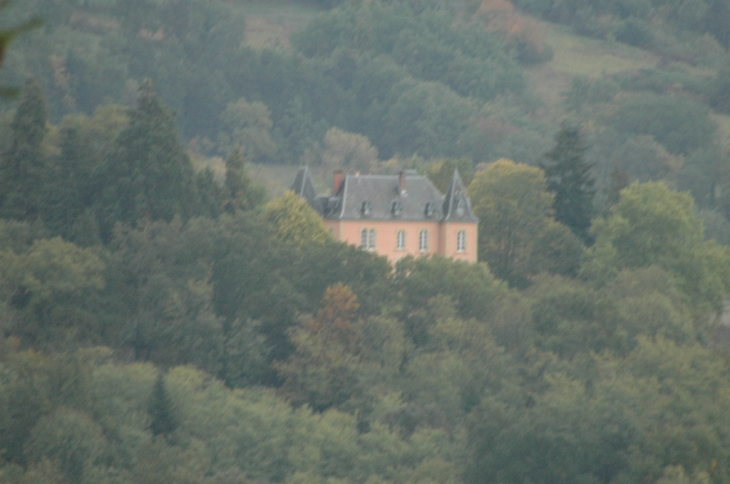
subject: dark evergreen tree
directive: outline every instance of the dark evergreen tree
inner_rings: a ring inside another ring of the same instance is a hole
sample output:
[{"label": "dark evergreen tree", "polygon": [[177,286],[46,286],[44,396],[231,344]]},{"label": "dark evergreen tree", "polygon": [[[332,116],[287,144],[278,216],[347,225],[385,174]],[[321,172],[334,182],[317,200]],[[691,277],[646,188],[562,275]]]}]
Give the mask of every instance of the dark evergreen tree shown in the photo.
[{"label": "dark evergreen tree", "polygon": [[102,236],[107,239],[115,223],[122,222],[134,225],[137,220],[171,220],[176,215],[180,215],[185,219],[197,212],[194,170],[188,156],[180,142],[173,120],[173,116],[156,96],[151,81],[145,81],[140,89],[136,109],[129,111],[129,124],[121,133],[101,169],[96,181],[100,197],[96,202]]},{"label": "dark evergreen tree", "polygon": [[43,174],[46,162],[41,146],[46,132],[47,110],[41,87],[34,79],[30,78],[25,83],[23,90],[23,97],[17,109],[11,125],[13,139],[9,151],[3,155],[0,166],[0,215],[5,218],[24,220],[35,218],[41,203]]},{"label": "dark evergreen tree", "polygon": [[52,159],[44,173],[43,205],[41,209],[41,216],[46,226],[54,233],[59,234],[70,241],[75,221],[82,215],[87,207],[90,188],[90,179],[94,161],[93,151],[88,141],[82,138],[76,128],[68,127],[61,130],[60,137],[61,155]]},{"label": "dark evergreen tree", "polygon": [[168,435],[174,431],[180,425],[174,409],[173,404],[166,389],[163,374],[159,373],[155,381],[150,398],[147,411],[151,419],[149,429],[154,436],[164,435]]},{"label": "dark evergreen tree", "polygon": [[196,173],[194,179],[195,188],[197,196],[196,201],[197,206],[194,214],[215,219],[222,213],[226,199],[226,190],[215,178],[214,172],[207,168]]},{"label": "dark evergreen tree", "polygon": [[591,172],[593,165],[583,158],[587,148],[578,129],[563,122],[560,130],[555,137],[556,146],[544,155],[549,161],[541,166],[545,171],[549,191],[555,195],[553,204],[556,219],[568,227],[585,242],[589,242],[590,237],[588,232],[593,214],[593,201],[595,193],[595,181]]},{"label": "dark evergreen tree", "polygon": [[265,193],[262,187],[253,183],[246,169],[246,160],[241,149],[237,147],[226,160],[226,174],[225,185],[227,192],[228,198],[225,203],[225,208],[228,212],[251,209],[263,201]]}]

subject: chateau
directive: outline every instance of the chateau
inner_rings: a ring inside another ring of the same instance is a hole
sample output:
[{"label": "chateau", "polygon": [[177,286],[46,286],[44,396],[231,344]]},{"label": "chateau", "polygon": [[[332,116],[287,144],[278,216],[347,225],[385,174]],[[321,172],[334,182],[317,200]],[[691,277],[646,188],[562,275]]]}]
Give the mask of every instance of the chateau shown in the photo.
[{"label": "chateau", "polygon": [[346,175],[340,170],[334,172],[332,190],[329,195],[317,195],[307,166],[299,169],[292,187],[293,191],[308,202],[312,208],[323,217],[325,224],[337,239],[383,255],[393,262],[407,255],[437,254],[456,259],[472,262],[477,261],[477,240],[478,220],[474,215],[459,173],[455,171],[446,195],[442,195],[429,179],[412,170],[403,170],[397,175]]}]

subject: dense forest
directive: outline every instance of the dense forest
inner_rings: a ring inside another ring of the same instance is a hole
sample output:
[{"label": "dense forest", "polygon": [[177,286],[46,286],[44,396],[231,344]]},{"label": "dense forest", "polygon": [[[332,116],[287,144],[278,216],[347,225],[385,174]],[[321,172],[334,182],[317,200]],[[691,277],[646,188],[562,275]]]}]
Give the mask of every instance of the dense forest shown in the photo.
[{"label": "dense forest", "polygon": [[[276,46],[251,46],[245,39],[247,2],[208,0],[32,0],[0,9],[0,420],[0,482],[11,484],[319,484],[454,483],[689,484],[730,483],[730,333],[721,318],[730,287],[730,164],[727,126],[730,109],[730,2],[726,0],[513,0],[389,0],[308,2],[312,18]],[[251,176],[251,167],[301,164],[326,173],[336,168],[373,174],[416,168],[443,190],[458,167],[479,220],[479,263],[469,264],[439,257],[403,258],[393,267],[382,257],[333,240],[318,215],[292,192],[275,198]],[[579,39],[645,52],[658,60],[655,67],[574,77],[553,105],[544,98],[532,74],[557,54],[539,31],[548,21]],[[36,27],[22,32],[6,45],[16,26]],[[222,157],[222,173],[205,162]]]}]

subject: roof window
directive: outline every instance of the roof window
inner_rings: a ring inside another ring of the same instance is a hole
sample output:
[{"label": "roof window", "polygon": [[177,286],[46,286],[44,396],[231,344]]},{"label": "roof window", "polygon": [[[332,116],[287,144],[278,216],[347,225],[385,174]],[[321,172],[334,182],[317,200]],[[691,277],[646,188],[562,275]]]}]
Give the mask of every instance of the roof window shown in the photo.
[{"label": "roof window", "polygon": [[366,200],[364,200],[361,205],[361,212],[363,216],[369,216],[372,210],[371,203],[370,201]]},{"label": "roof window", "polygon": [[426,202],[424,212],[426,217],[429,218],[433,216],[435,211],[434,203],[432,202]]}]

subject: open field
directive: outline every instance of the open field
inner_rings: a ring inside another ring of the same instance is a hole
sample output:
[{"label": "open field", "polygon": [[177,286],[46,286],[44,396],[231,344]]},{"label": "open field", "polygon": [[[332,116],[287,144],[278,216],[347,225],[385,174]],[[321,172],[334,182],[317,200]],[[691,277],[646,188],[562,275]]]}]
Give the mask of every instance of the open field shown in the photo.
[{"label": "open field", "polygon": [[252,163],[247,165],[248,173],[255,182],[259,183],[265,187],[268,198],[273,199],[281,196],[287,190],[291,187],[299,167],[295,165],[272,165],[254,164]]},{"label": "open field", "polygon": [[566,91],[575,76],[580,75],[596,78],[624,71],[655,67],[660,58],[647,51],[620,43],[578,36],[571,32],[569,27],[538,21],[545,39],[554,51],[553,60],[525,68],[525,74],[533,86],[535,94],[542,99],[551,111],[562,99],[562,93]]}]

